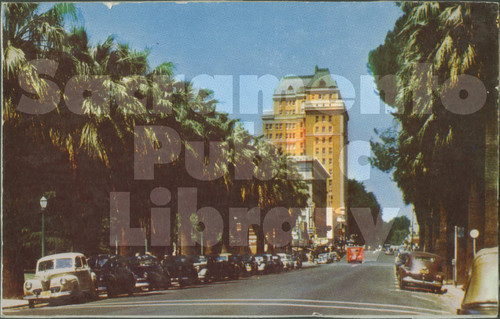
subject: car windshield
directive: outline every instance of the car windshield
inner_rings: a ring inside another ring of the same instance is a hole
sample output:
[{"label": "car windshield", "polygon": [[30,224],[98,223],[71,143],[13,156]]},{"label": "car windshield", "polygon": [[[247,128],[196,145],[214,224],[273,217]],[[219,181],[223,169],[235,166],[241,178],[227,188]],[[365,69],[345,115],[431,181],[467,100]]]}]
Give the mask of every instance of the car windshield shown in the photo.
[{"label": "car windshield", "polygon": [[96,260],[95,265],[99,268],[105,267],[104,266],[110,259],[107,257],[101,257]]},{"label": "car windshield", "polygon": [[197,263],[203,263],[207,262],[207,260],[205,256],[195,256],[193,259],[194,262]]},{"label": "car windshield", "polygon": [[226,256],[218,256],[217,259],[217,261],[227,261],[228,259],[228,257]]},{"label": "car windshield", "polygon": [[46,260],[48,261],[43,261],[39,263],[38,270],[39,271],[43,271],[50,270],[54,269],[54,261],[52,260]]},{"label": "car windshield", "polygon": [[56,259],[55,264],[55,268],[58,269],[71,268],[73,265],[73,260],[70,258],[63,258],[61,259]]}]

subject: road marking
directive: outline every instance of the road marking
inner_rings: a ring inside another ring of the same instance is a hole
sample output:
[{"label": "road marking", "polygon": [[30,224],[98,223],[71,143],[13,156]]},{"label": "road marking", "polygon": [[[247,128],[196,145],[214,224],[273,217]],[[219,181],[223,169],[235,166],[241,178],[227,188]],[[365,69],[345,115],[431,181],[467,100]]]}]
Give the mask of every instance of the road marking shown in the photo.
[{"label": "road marking", "polygon": [[[144,301],[111,302],[105,303],[95,303],[96,307],[101,306],[115,306],[144,305],[153,306],[159,304],[173,304],[186,303],[205,304],[222,302],[231,303],[237,303],[246,302],[242,304],[259,304],[263,302],[267,303],[272,302],[276,303],[279,302],[297,302],[319,304],[340,304],[344,305],[347,304],[355,306],[384,307],[396,308],[399,309],[420,310],[442,314],[449,314],[449,312],[438,310],[418,307],[389,304],[367,303],[360,302],[338,301],[320,300],[298,299],[181,299],[177,300]],[[68,305],[67,308],[76,308],[81,307],[80,305]],[[368,308],[360,308],[364,310]],[[92,305],[91,303],[86,305]]]},{"label": "road marking", "polygon": [[414,298],[415,298],[428,301],[435,303],[436,303],[436,301],[432,299],[431,299],[421,296],[413,294],[410,295]]},{"label": "road marking", "polygon": [[[207,303],[195,302],[180,302],[176,303],[164,302],[165,303],[145,304],[127,304],[127,307],[140,307],[165,306],[169,307],[188,306],[285,306],[292,307],[315,308],[338,309],[343,309],[360,311],[371,311],[386,312],[422,315],[428,315],[433,313],[446,314],[450,314],[449,312],[432,310],[432,309],[419,308],[421,311],[386,309],[366,307],[357,307],[324,305],[295,304],[271,302],[214,302]],[[105,305],[101,304],[89,304],[86,306],[75,306],[70,308],[74,309],[99,308],[123,308],[124,305],[120,304],[109,304]],[[44,310],[48,308],[40,308]]]}]

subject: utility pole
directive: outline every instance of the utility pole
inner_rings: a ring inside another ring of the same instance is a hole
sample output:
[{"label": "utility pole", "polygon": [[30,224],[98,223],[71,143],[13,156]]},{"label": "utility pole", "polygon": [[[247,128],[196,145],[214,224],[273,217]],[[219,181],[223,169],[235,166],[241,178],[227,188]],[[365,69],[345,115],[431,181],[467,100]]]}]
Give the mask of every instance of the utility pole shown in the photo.
[{"label": "utility pole", "polygon": [[414,219],[414,212],[412,211],[411,217],[411,221],[410,238],[410,251],[413,251],[413,235]]},{"label": "utility pole", "polygon": [[453,270],[453,279],[454,287],[456,287],[457,283],[457,264],[458,246],[458,235],[457,233],[458,229],[457,225],[455,225],[454,230],[454,251]]}]

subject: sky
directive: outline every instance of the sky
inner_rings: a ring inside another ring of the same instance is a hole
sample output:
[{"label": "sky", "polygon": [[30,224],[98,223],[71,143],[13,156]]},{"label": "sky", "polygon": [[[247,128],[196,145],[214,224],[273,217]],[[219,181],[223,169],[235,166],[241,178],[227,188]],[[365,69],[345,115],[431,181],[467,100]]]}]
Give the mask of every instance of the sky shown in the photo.
[{"label": "sky", "polygon": [[[272,104],[272,92],[284,75],[304,75],[313,74],[315,65],[321,68],[328,68],[337,82],[349,114],[348,131],[348,176],[363,182],[367,190],[374,193],[383,210],[383,218],[386,222],[398,214],[411,217],[412,207],[404,205],[401,193],[389,175],[370,167],[366,155],[370,154],[368,141],[376,138],[373,128],[383,129],[392,125],[393,117],[388,113],[389,109],[378,98],[367,65],[369,52],[384,42],[387,32],[392,29],[401,12],[394,2],[344,2],[324,3],[276,2],[156,3],[119,3],[109,8],[102,3],[76,3],[81,22],[89,34],[91,43],[103,42],[109,35],[114,35],[119,42],[126,42],[135,50],[150,49],[149,63],[153,68],[163,62],[174,62],[176,77],[194,81],[196,87],[207,87],[213,90],[220,103],[218,109],[242,120],[249,132],[259,135],[262,131],[261,113],[263,109],[270,109]],[[260,99],[257,90],[262,89]]]}]

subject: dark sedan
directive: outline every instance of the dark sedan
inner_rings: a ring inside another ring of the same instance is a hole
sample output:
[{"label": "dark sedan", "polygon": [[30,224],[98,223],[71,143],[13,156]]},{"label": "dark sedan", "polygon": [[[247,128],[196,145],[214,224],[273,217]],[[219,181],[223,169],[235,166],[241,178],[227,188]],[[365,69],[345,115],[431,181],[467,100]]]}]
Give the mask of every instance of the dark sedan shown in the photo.
[{"label": "dark sedan", "polygon": [[168,274],[160,265],[158,259],[154,256],[147,254],[145,255],[141,255],[129,258],[128,261],[128,265],[137,278],[136,288],[140,289],[144,288],[148,288],[150,291],[154,289],[167,289],[170,285],[170,279]]},{"label": "dark sedan", "polygon": [[97,282],[96,289],[99,292],[106,292],[109,297],[113,297],[119,294],[125,293],[129,295],[133,294],[136,283],[136,278],[132,271],[127,266],[122,257],[115,255],[103,254],[96,256],[89,259],[89,264],[92,270],[96,275]]},{"label": "dark sedan", "polygon": [[167,256],[162,260],[162,265],[165,271],[168,271],[172,282],[177,282],[180,287],[182,287],[195,284],[198,280],[198,272],[195,267],[193,263],[193,258],[186,256]]},{"label": "dark sedan", "polygon": [[439,255],[423,252],[411,252],[408,256],[405,263],[399,269],[399,285],[401,289],[403,289],[410,286],[430,289],[434,292],[440,291],[443,283],[444,274],[442,268],[442,260]]}]

